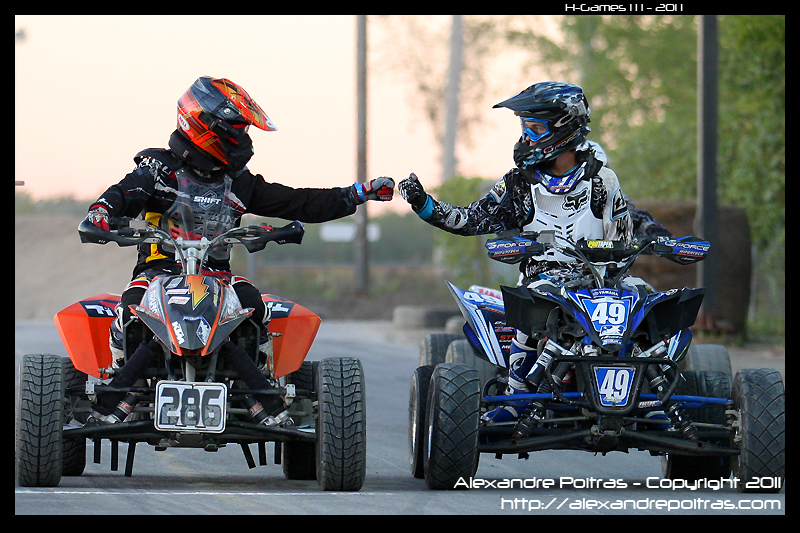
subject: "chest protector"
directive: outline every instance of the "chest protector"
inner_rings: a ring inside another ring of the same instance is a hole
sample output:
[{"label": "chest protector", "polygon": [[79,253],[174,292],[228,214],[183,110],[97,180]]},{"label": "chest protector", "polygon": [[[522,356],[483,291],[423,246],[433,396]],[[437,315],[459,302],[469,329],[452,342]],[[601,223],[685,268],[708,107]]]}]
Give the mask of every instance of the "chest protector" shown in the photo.
[{"label": "chest protector", "polygon": [[[569,193],[557,193],[551,192],[541,183],[531,185],[534,214],[533,220],[524,227],[524,231],[532,231],[555,230],[556,239],[563,244],[574,243],[581,238],[590,239],[602,239],[604,235],[603,221],[595,216],[590,205],[592,191],[590,181],[582,178]],[[576,260],[558,251],[552,249],[532,259],[539,261],[566,262],[573,262]]]},{"label": "chest protector", "polygon": [[[187,240],[197,240],[204,237],[210,240],[237,225],[232,215],[231,194],[232,179],[226,174],[216,181],[210,182],[202,182],[194,177],[184,167],[175,171],[178,187],[176,200],[161,219],[160,225],[175,237],[182,237]],[[210,257],[222,261],[229,261],[230,256],[229,252],[231,245],[224,245],[213,248],[209,253]]]}]

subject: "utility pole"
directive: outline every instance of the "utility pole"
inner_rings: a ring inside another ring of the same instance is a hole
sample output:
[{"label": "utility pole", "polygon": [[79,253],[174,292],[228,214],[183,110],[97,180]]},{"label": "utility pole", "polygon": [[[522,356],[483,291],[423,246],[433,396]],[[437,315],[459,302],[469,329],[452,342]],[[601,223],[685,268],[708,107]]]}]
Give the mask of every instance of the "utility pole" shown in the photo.
[{"label": "utility pole", "polygon": [[442,146],[442,174],[441,178],[442,184],[456,174],[457,161],[455,154],[455,149],[458,123],[460,79],[462,67],[463,31],[462,15],[453,15],[451,32],[449,72],[445,98],[445,128]]},{"label": "utility pole", "polygon": [[[366,15],[357,15],[357,171],[356,182],[361,183],[366,183],[367,163],[367,130],[367,19]],[[367,229],[368,218],[366,202],[358,207],[355,215],[356,231],[354,243],[355,276],[354,285],[358,294],[365,295],[369,293],[369,267]]]},{"label": "utility pole", "polygon": [[716,159],[717,153],[717,119],[718,97],[717,68],[717,19],[715,15],[701,15],[698,27],[698,133],[697,178],[697,209],[695,223],[698,236],[711,243],[711,248],[706,259],[698,264],[697,278],[698,286],[705,287],[706,291],[701,312],[700,321],[706,327],[713,328],[718,312],[718,273],[719,257]]}]

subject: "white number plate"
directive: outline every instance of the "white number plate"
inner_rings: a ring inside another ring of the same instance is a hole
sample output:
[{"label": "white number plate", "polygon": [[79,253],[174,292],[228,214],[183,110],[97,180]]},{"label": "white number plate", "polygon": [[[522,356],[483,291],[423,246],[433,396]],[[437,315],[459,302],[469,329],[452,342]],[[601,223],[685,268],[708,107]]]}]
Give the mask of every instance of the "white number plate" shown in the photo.
[{"label": "white number plate", "polygon": [[225,430],[226,418],[227,388],[224,383],[201,383],[169,381],[159,381],[156,388],[155,429],[162,431],[220,433]]}]

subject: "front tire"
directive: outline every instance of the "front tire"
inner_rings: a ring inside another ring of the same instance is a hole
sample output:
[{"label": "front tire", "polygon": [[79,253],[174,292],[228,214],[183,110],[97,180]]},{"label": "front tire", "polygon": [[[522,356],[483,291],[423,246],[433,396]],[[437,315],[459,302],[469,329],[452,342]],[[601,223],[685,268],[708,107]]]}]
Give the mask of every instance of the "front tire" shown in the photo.
[{"label": "front tire", "polygon": [[467,480],[476,473],[478,462],[478,429],[479,423],[481,390],[477,371],[473,368],[460,364],[445,363],[437,366],[433,371],[428,392],[425,436],[424,443],[424,476],[429,489],[454,489],[459,480]]},{"label": "front tire", "polygon": [[[739,416],[739,426],[733,438],[733,446],[740,447],[741,455],[732,459],[733,473],[738,480],[737,489],[741,492],[754,492],[765,493],[778,492],[784,484],[785,478],[785,392],[782,377],[776,369],[741,369],[734,378],[732,396],[734,407]],[[762,487],[762,482],[767,479],[773,480],[768,486]]]},{"label": "front tire", "polygon": [[19,411],[17,415],[16,456],[17,455],[17,480],[20,486],[31,487],[56,487],[60,482],[62,471],[63,390],[64,384],[64,372],[61,356],[45,354],[24,355],[20,368],[19,399]]},{"label": "front tire", "polygon": [[316,387],[319,413],[316,426],[317,446],[317,480],[321,488],[326,491],[359,491],[364,483],[366,471],[366,420],[364,380],[363,366],[357,358],[329,358],[320,362],[316,373]]},{"label": "front tire", "polygon": [[[69,424],[71,417],[84,424],[87,417],[83,415],[71,416],[69,411],[74,407],[89,407],[92,403],[78,395],[67,396],[66,389],[73,387],[79,387],[85,384],[88,378],[86,374],[74,368],[72,361],[68,358],[62,358],[64,373],[64,397],[68,400],[70,408],[65,413],[64,422]],[[83,474],[86,464],[86,438],[81,437],[68,440],[62,440],[62,476],[79,476]]]}]

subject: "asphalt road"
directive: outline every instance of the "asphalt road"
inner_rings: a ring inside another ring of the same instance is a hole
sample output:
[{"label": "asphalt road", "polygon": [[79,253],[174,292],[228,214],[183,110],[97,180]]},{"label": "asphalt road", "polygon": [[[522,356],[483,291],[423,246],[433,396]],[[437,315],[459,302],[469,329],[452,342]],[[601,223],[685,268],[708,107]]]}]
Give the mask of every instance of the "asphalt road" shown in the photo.
[{"label": "asphalt road", "polygon": [[[132,478],[123,475],[127,444],[120,444],[120,471],[109,470],[110,445],[104,440],[102,464],[93,464],[89,445],[86,473],[78,477],[64,477],[57,488],[27,488],[15,486],[15,514],[328,514],[615,514],[785,514],[785,489],[779,494],[741,494],[727,482],[710,483],[702,487],[679,487],[661,479],[660,460],[645,452],[611,453],[604,457],[577,451],[534,452],[526,462],[507,456],[502,461],[484,453],[475,478],[483,486],[461,491],[429,491],[423,480],[413,479],[408,468],[407,421],[409,382],[418,358],[418,345],[424,331],[395,331],[390,322],[323,322],[308,359],[344,356],[359,356],[365,368],[367,396],[367,479],[361,491],[353,493],[321,492],[315,481],[287,481],[268,446],[268,465],[248,469],[240,447],[232,445],[213,453],[192,449],[169,449],[161,453],[142,443],[137,448]],[[66,356],[53,323],[16,323],[15,328],[15,365],[25,353],[54,353]],[[517,479],[515,488],[502,488],[503,481]]]}]

